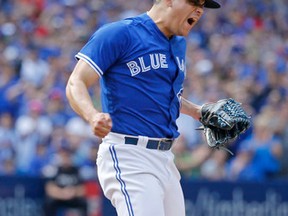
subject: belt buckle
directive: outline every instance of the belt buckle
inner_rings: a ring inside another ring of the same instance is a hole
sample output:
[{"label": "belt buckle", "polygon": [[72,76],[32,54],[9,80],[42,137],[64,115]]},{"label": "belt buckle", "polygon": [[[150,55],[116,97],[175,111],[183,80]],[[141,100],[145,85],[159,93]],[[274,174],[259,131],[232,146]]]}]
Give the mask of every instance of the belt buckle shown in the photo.
[{"label": "belt buckle", "polygon": [[165,138],[161,138],[163,139],[160,139],[157,146],[157,150],[162,150],[164,149],[160,149],[162,145],[160,144],[164,143],[168,143],[172,145],[173,143],[173,139]]}]

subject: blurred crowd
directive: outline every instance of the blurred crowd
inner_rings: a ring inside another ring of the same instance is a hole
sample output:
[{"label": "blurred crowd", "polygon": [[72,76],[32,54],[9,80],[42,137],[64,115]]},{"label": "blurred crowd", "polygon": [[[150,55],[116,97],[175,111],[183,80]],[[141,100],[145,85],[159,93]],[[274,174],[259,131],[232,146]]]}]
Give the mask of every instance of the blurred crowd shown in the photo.
[{"label": "blurred crowd", "polygon": [[[288,7],[287,0],[218,0],[222,5],[221,10],[208,10],[188,37],[187,64],[187,75],[184,92],[185,96],[192,101],[199,104],[224,98],[231,97],[242,103],[253,121],[252,128],[228,146],[234,154],[233,156],[224,151],[211,150],[205,143],[202,132],[194,129],[199,127],[199,122],[183,115],[179,117],[178,124],[181,134],[174,148],[176,164],[184,177],[191,178],[205,178],[215,180],[252,180],[285,179],[288,175],[288,161],[285,155],[288,151]],[[100,140],[93,136],[88,125],[71,110],[65,96],[65,84],[76,62],[74,56],[85,43],[93,32],[103,24],[145,12],[152,6],[151,0],[39,0],[0,0],[0,154],[0,175],[24,175],[45,177],[52,176],[61,159],[61,150],[68,148],[75,166],[79,167],[81,175],[84,179],[96,179],[95,161]],[[94,103],[100,109],[99,90],[96,86],[90,91],[96,91]]]}]

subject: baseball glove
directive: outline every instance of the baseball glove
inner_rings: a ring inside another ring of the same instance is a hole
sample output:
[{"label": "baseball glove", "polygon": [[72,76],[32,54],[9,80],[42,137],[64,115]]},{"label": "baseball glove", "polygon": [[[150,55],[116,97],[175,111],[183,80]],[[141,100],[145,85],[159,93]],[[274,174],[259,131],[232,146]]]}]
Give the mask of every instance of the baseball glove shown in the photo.
[{"label": "baseball glove", "polygon": [[220,100],[214,103],[210,103],[204,104],[201,108],[201,116],[200,121],[203,125],[198,129],[204,130],[204,134],[208,145],[213,148],[219,149],[223,149],[227,151],[233,155],[233,153],[225,146],[229,143],[235,140],[240,134],[245,132],[250,126],[250,116],[248,116],[242,107],[240,103],[231,98]]}]

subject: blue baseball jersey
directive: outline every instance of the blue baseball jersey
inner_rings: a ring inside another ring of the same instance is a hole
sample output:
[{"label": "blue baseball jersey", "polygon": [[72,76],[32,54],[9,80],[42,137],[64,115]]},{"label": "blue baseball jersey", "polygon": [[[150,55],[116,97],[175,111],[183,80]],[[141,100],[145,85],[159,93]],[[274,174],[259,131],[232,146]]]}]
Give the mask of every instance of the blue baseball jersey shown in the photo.
[{"label": "blue baseball jersey", "polygon": [[179,134],[177,130],[176,120],[178,117],[181,104],[180,100],[182,91],[186,68],[185,62],[186,44],[184,37],[174,36],[169,39],[160,31],[152,19],[146,13],[135,17],[104,25],[94,33],[90,39],[75,57],[81,59],[88,63],[101,78],[101,99],[103,112],[109,113],[113,123],[112,132],[133,135],[138,135],[161,138],[165,137],[170,138],[176,138]]}]

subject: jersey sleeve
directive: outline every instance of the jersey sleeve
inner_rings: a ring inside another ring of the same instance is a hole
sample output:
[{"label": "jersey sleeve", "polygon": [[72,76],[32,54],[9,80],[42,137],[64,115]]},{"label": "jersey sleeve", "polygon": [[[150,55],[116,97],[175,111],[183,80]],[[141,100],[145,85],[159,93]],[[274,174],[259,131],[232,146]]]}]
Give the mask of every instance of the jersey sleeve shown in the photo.
[{"label": "jersey sleeve", "polygon": [[126,23],[122,22],[108,24],[102,27],[93,34],[89,40],[84,46],[76,55],[76,59],[82,59],[91,66],[100,77],[104,74],[106,70],[118,60],[124,52],[124,51],[129,45],[129,34],[128,28]]}]

